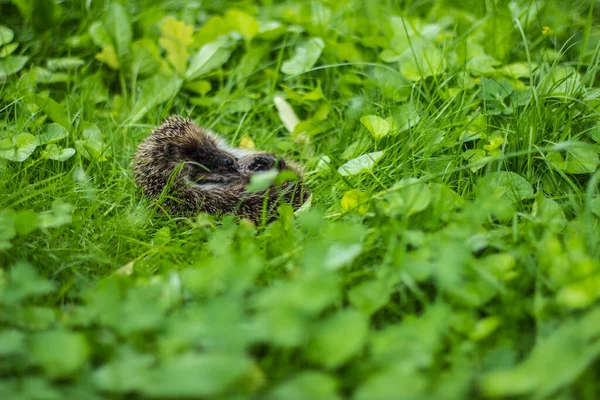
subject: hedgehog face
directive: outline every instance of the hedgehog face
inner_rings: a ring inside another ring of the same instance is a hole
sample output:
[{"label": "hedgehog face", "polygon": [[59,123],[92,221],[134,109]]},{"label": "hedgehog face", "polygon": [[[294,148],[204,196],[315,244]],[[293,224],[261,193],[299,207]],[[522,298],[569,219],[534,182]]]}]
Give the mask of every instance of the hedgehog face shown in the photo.
[{"label": "hedgehog face", "polygon": [[212,143],[200,145],[196,143],[192,142],[191,143],[177,144],[170,143],[165,145],[164,151],[167,157],[178,164],[183,162],[187,164],[192,173],[191,175],[212,174],[235,174],[239,168],[237,159],[234,155],[224,151]]}]

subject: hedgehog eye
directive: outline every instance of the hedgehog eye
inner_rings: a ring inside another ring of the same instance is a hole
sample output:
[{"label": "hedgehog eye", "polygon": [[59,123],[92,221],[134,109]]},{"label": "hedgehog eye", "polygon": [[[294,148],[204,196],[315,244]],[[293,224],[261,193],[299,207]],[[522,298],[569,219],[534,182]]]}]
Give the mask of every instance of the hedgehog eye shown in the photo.
[{"label": "hedgehog eye", "polygon": [[224,161],[224,165],[229,168],[233,167],[234,163],[234,160],[230,157],[226,157]]}]

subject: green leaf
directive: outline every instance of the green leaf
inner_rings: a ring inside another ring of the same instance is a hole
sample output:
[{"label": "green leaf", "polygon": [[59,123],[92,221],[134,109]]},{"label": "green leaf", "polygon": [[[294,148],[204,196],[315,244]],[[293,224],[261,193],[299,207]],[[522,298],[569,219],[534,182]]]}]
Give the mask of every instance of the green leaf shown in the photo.
[{"label": "green leaf", "polygon": [[515,34],[516,30],[514,27],[512,14],[507,1],[497,2],[492,8],[492,11],[484,22],[481,27],[485,35],[483,43],[486,53],[501,61],[505,61],[515,45]]},{"label": "green leaf", "polygon": [[14,32],[9,28],[3,25],[0,25],[0,46],[6,45],[7,44],[11,42],[14,38]]},{"label": "green leaf", "polygon": [[14,210],[6,208],[0,211],[0,249],[5,249],[11,247],[10,240],[16,236],[16,232],[15,225],[16,214]]},{"label": "green leaf", "polygon": [[281,384],[271,391],[267,399],[276,400],[303,400],[307,399],[324,400],[341,400],[341,398],[337,393],[337,384],[334,378],[324,373],[312,371],[304,371],[297,374],[287,381]]},{"label": "green leaf", "polygon": [[15,217],[14,226],[18,234],[23,236],[28,234],[36,230],[39,226],[38,218],[38,214],[31,210],[22,210],[17,212]]},{"label": "green leaf", "polygon": [[[84,121],[82,135],[84,140],[77,140],[75,143],[76,152],[88,159],[95,160],[99,162],[106,161],[105,151],[106,149],[102,138],[102,134],[97,125],[86,122]],[[65,156],[71,152],[69,151]]]},{"label": "green leaf", "polygon": [[205,44],[193,57],[185,74],[186,80],[192,81],[221,67],[230,57],[234,48],[236,47],[237,41],[233,35],[223,35],[213,42]]},{"label": "green leaf", "polygon": [[133,391],[140,391],[148,384],[149,380],[148,374],[155,361],[153,356],[149,354],[139,354],[128,348],[126,348],[118,358],[112,360],[95,371],[93,375],[93,379],[94,383],[99,389],[112,392],[125,393]]},{"label": "green leaf", "polygon": [[482,76],[481,81],[481,98],[484,100],[497,100],[501,101],[506,98],[510,96],[513,92],[513,87],[511,83],[505,79],[499,81],[494,79],[490,79]]},{"label": "green leaf", "polygon": [[89,354],[89,348],[86,339],[82,334],[57,330],[54,331],[35,333],[31,339],[31,353],[32,357],[42,368],[45,374],[52,379],[69,377],[84,366],[87,362]]},{"label": "green leaf", "polygon": [[426,45],[413,49],[409,49],[404,52],[400,58],[399,62],[400,66],[400,71],[403,76],[412,81],[416,81],[440,74],[445,71],[445,63],[441,51],[436,47],[432,45]]},{"label": "green leaf", "polygon": [[131,49],[132,51],[132,57],[131,70],[133,75],[144,75],[156,73],[159,70],[161,57],[159,50],[154,41],[147,39],[143,39],[132,43]]},{"label": "green leaf", "polygon": [[0,356],[6,357],[12,355],[21,355],[26,352],[25,339],[25,335],[21,332],[17,330],[13,329],[0,331]]},{"label": "green leaf", "polygon": [[194,28],[191,26],[170,16],[169,16],[160,24],[160,31],[162,36],[159,40],[159,44],[167,51],[167,60],[171,63],[178,74],[184,74],[186,69],[189,56],[188,47],[192,44],[193,40],[192,36]]},{"label": "green leaf", "polygon": [[350,160],[338,168],[338,172],[343,176],[350,176],[360,174],[371,171],[376,162],[383,157],[384,153],[383,151],[378,151],[380,152],[375,152],[364,154],[355,158]]},{"label": "green leaf", "polygon": [[144,82],[141,92],[133,108],[129,117],[131,123],[138,121],[142,117],[151,109],[162,103],[166,102],[178,94],[183,82],[183,80],[176,75],[167,76],[158,74]]},{"label": "green leaf", "polygon": [[22,69],[25,65],[29,58],[30,57],[24,56],[9,56],[4,58],[0,58],[0,79],[3,79],[11,75],[16,73]]},{"label": "green leaf", "polygon": [[395,217],[403,215],[410,216],[424,210],[429,206],[432,197],[431,192],[426,184],[415,178],[405,178],[393,186],[380,202],[380,206],[385,213],[390,216]]},{"label": "green leaf", "polygon": [[12,44],[8,44],[2,47],[0,47],[0,58],[3,58],[8,56],[12,54],[18,48],[19,44],[17,43],[10,43]]},{"label": "green leaf", "polygon": [[149,374],[149,379],[141,390],[144,395],[155,397],[204,397],[215,396],[223,393],[235,382],[249,372],[252,365],[249,359],[245,356],[232,354],[203,354],[187,353],[167,360]]},{"label": "green leaf", "polygon": [[496,397],[524,396],[530,399],[534,393],[536,398],[547,398],[559,389],[573,383],[600,355],[600,343],[598,339],[600,323],[600,309],[596,308],[578,320],[569,320],[553,330],[548,337],[540,338],[531,352],[524,361],[513,368],[493,371],[484,375],[480,381],[480,388],[485,396]]},{"label": "green leaf", "polygon": [[352,288],[348,293],[348,298],[351,304],[356,308],[360,310],[367,315],[370,315],[382,308],[388,301],[390,294],[391,294],[389,285],[381,280],[369,280],[371,281],[366,281]]},{"label": "green leaf", "polygon": [[311,69],[317,62],[325,46],[324,42],[321,38],[318,37],[312,38],[302,43],[296,47],[295,55],[290,59],[284,62],[281,67],[281,72],[287,75],[298,75]]},{"label": "green leaf", "polygon": [[379,139],[385,136],[389,133],[390,129],[390,124],[385,120],[377,116],[373,115],[369,115],[367,116],[361,117],[360,122],[368,129],[371,134],[375,139]]},{"label": "green leaf", "polygon": [[368,332],[368,321],[362,313],[351,309],[347,309],[336,313],[318,325],[312,338],[309,342],[307,349],[307,355],[313,362],[321,365],[327,368],[336,368],[342,365],[348,361],[359,352],[362,348]]},{"label": "green leaf", "polygon": [[249,41],[255,36],[259,33],[259,24],[255,17],[244,12],[239,10],[227,10],[225,14],[225,18],[228,24],[242,35],[246,41]]},{"label": "green leaf", "polygon": [[359,243],[334,243],[329,248],[325,259],[324,260],[324,265],[331,270],[335,270],[351,264],[360,254],[362,251],[362,245]]},{"label": "green leaf", "polygon": [[341,204],[342,208],[346,211],[355,211],[362,214],[366,213],[368,210],[368,203],[370,199],[368,195],[358,189],[352,189],[346,192],[345,192],[341,200]]},{"label": "green leaf", "polygon": [[42,109],[46,115],[47,115],[55,122],[63,126],[64,128],[69,129],[71,124],[65,112],[65,107],[64,107],[52,99],[48,97],[43,97],[39,95],[32,95],[30,99],[34,103]]},{"label": "green leaf", "polygon": [[[547,158],[551,165],[558,169],[571,174],[584,174],[593,173],[600,164],[600,160],[597,151],[592,148],[586,147],[573,147],[566,151],[566,158],[563,158],[561,154],[557,152],[549,153]],[[580,146],[586,146],[583,142]]]},{"label": "green leaf", "polygon": [[76,69],[84,65],[85,63],[84,59],[73,57],[64,57],[62,58],[54,58],[46,60],[46,65],[49,71],[65,70],[69,70]]},{"label": "green leaf", "polygon": [[272,170],[270,171],[262,172],[253,174],[250,178],[250,183],[247,187],[247,192],[257,192],[263,190],[267,188],[272,184],[279,173],[277,170]]},{"label": "green leaf", "polygon": [[3,303],[15,304],[23,301],[29,298],[39,297],[51,293],[54,289],[54,285],[50,282],[40,277],[35,268],[29,264],[24,262],[20,262],[11,266],[9,273],[9,283],[0,292],[0,298]]},{"label": "green leaf", "polygon": [[68,131],[63,126],[53,123],[54,124],[49,124],[45,126],[39,138],[39,145],[50,144],[55,143],[68,136]]},{"label": "green leaf", "polygon": [[68,203],[66,203],[60,199],[56,199],[52,204],[52,210],[39,215],[39,226],[44,229],[51,228],[57,228],[72,222],[72,213],[75,207]]},{"label": "green leaf", "polygon": [[132,39],[132,29],[128,14],[127,13],[123,6],[116,2],[114,2],[109,5],[108,9],[104,15],[103,21],[106,31],[111,38],[119,60],[122,64],[129,56],[130,46]]},{"label": "green leaf", "polygon": [[600,143],[600,123],[598,123],[591,129],[591,133],[590,134],[593,140],[594,140],[598,143]]},{"label": "green leaf", "polygon": [[29,158],[38,146],[38,138],[28,133],[22,133],[12,137],[12,147],[7,149],[6,148],[7,141],[3,140],[2,150],[0,150],[0,157],[16,162],[22,162]]},{"label": "green leaf", "polygon": [[499,171],[487,174],[478,181],[477,188],[479,196],[491,196],[494,198],[505,198],[514,203],[534,197],[532,185],[524,178],[514,172],[506,171]]},{"label": "green leaf", "polygon": [[471,172],[476,172],[485,166],[487,164],[482,160],[485,160],[486,156],[485,150],[479,149],[470,149],[465,151],[462,155],[463,157],[469,164],[474,164],[470,168]]},{"label": "green leaf", "polygon": [[58,161],[65,161],[70,158],[76,153],[75,149],[71,148],[63,148],[55,144],[51,144],[47,146],[42,152],[42,157]]}]

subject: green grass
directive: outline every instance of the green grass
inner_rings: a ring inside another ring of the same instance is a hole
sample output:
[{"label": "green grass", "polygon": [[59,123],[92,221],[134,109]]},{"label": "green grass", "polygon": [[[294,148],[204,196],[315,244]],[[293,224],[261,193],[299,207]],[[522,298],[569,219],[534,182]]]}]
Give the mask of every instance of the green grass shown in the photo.
[{"label": "green grass", "polygon": [[[156,2],[146,1],[0,1],[0,399],[35,398],[393,399],[537,398],[560,399],[598,399],[600,316],[600,83],[600,12],[592,1],[368,1]],[[304,164],[312,198],[310,209],[297,213],[284,205],[277,221],[265,227],[206,215],[189,218],[157,212],[134,185],[129,166],[137,145],[168,115],[186,115],[236,144],[249,142]],[[289,133],[275,103],[275,96],[285,99],[301,122]]]}]

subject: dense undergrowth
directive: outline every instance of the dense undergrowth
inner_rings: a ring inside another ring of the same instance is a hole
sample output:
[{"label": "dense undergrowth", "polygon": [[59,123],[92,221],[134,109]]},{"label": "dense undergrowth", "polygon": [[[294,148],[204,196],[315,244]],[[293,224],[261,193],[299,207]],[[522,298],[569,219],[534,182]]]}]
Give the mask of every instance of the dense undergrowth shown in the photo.
[{"label": "dense undergrowth", "polygon": [[[89,1],[0,0],[0,398],[222,398],[249,399],[453,399],[503,397],[570,399],[600,398],[600,198],[599,194],[600,108],[600,12],[595,1],[490,0],[394,1]],[[304,163],[313,195],[310,206],[298,213],[284,206],[277,221],[265,227],[204,215],[189,219],[157,213],[134,186],[128,164],[137,145],[165,116],[184,115],[218,132],[235,145],[271,150]]]}]

